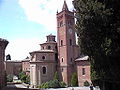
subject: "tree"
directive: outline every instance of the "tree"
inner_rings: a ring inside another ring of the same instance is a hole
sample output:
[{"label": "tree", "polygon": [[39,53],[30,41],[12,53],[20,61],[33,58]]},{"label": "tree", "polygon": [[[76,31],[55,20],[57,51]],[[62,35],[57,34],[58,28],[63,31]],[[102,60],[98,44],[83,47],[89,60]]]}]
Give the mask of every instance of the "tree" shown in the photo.
[{"label": "tree", "polygon": [[71,85],[74,86],[78,86],[78,82],[77,73],[73,73],[72,76],[71,81]]},{"label": "tree", "polygon": [[59,76],[57,70],[54,75],[54,80],[58,80],[59,82]]},{"label": "tree", "polygon": [[11,60],[11,55],[9,53],[6,57],[6,60]]},{"label": "tree", "polygon": [[120,6],[120,1],[118,0],[78,0],[74,0],[73,4],[74,4],[77,20],[76,25],[76,31],[78,35],[79,39],[78,41],[81,48],[81,52],[84,54],[89,56],[90,57],[91,69],[91,79],[94,85],[99,85],[102,90],[119,90],[120,88],[119,83],[120,85],[120,70],[119,72],[120,66],[119,60],[120,58],[120,42],[119,44],[120,38]]},{"label": "tree", "polygon": [[90,84],[87,80],[84,82],[84,86],[89,86]]},{"label": "tree", "polygon": [[21,72],[19,75],[19,79],[23,82],[25,83],[29,83],[30,81],[30,76],[25,74],[25,72]]}]

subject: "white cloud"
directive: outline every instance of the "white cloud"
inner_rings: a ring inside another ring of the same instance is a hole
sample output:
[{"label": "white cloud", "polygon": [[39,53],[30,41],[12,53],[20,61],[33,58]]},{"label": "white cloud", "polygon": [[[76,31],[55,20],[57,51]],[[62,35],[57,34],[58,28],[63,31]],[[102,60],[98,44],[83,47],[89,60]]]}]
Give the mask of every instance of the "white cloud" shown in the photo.
[{"label": "white cloud", "polygon": [[39,40],[40,39],[34,38],[28,38],[30,39],[26,38],[20,38],[10,41],[8,42],[10,42],[7,47],[6,50],[6,55],[9,54],[11,55],[11,59],[13,60],[18,59],[20,60],[21,58],[21,60],[27,58],[25,57],[29,56],[29,52],[35,51],[36,50],[40,50],[40,48],[39,44],[44,42]]},{"label": "white cloud", "polygon": [[[64,0],[19,0],[19,4],[23,9],[28,20],[31,21],[36,22],[44,26],[47,33],[47,29],[48,30],[55,31],[56,31],[56,13],[58,9],[59,13],[62,9],[63,4]],[[12,60],[19,59],[19,60],[22,59],[26,58],[29,54],[29,52],[37,50],[41,49],[39,48],[41,47],[37,44],[43,43],[45,39],[41,41],[41,39],[40,41],[38,37],[34,38],[30,37],[32,38],[17,38],[13,40],[9,41],[10,42],[7,47],[6,50],[6,55],[9,54],[11,55]],[[69,10],[70,8],[70,11],[73,6],[72,5],[72,0],[66,0]],[[25,17],[20,17],[23,18]],[[49,32],[51,31],[48,31]]]},{"label": "white cloud", "polygon": [[[37,22],[38,23],[42,25],[48,30],[56,30],[56,14],[57,10],[61,11],[63,4],[64,0],[19,0],[19,3],[20,5],[24,10],[28,20],[31,21]],[[72,4],[72,0],[66,0],[67,3],[69,8],[71,9],[73,7]]]}]

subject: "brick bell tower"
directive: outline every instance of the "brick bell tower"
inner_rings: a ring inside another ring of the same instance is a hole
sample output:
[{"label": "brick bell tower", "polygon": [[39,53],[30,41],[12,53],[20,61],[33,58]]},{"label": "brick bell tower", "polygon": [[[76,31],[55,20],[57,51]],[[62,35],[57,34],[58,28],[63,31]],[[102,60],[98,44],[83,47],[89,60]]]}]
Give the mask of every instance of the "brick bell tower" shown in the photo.
[{"label": "brick bell tower", "polygon": [[75,33],[74,27],[75,21],[73,15],[74,17],[74,13],[70,11],[69,11],[68,7],[66,3],[66,1],[64,1],[63,7],[61,12],[58,13],[57,11],[57,34],[58,50],[58,64],[59,62],[58,68],[61,80],[65,82],[68,85],[70,85],[71,76],[73,72],[75,72],[74,62],[75,58],[75,53],[74,49],[75,51],[74,47],[76,46]]}]

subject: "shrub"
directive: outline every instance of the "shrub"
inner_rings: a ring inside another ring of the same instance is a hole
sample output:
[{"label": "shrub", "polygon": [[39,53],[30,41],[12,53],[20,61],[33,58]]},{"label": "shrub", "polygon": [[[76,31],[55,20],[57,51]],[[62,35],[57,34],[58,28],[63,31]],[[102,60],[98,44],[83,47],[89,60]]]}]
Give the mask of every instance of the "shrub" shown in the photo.
[{"label": "shrub", "polygon": [[60,83],[59,78],[58,72],[55,72],[53,80],[48,81],[50,82],[43,83],[37,87],[40,88],[56,88],[65,87],[67,85],[63,82],[61,82]]},{"label": "shrub", "polygon": [[9,74],[11,75],[7,75],[7,82],[12,82],[13,80],[13,75]]},{"label": "shrub", "polygon": [[47,83],[42,83],[42,84],[37,87],[39,88],[49,88],[49,82],[45,82]]},{"label": "shrub", "polygon": [[50,84],[49,86],[49,82],[45,82],[47,83],[44,83],[42,88],[49,88]]},{"label": "shrub", "polygon": [[43,83],[39,86],[37,87],[40,88],[56,88],[65,87],[67,85],[63,82],[59,82],[58,80],[51,80],[51,81],[44,83]]},{"label": "shrub", "polygon": [[29,82],[30,84],[30,76],[25,74],[25,72],[21,72],[20,74],[19,72],[19,79],[23,82],[28,84]]},{"label": "shrub", "polygon": [[64,88],[65,86],[66,88],[66,83],[62,81],[61,83],[60,81],[60,87]]},{"label": "shrub", "polygon": [[90,85],[88,81],[87,80],[84,82],[84,86],[89,86]]},{"label": "shrub", "polygon": [[50,81],[49,82],[49,88],[59,88],[60,86],[60,82],[57,80],[52,80]]}]

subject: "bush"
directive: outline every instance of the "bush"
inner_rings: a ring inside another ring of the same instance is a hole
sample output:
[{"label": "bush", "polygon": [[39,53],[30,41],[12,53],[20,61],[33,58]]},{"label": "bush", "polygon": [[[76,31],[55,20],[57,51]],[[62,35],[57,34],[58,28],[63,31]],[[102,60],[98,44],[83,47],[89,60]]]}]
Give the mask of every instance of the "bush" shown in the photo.
[{"label": "bush", "polygon": [[50,87],[53,88],[59,88],[60,86],[60,82],[58,80],[54,80],[49,82],[50,83]]},{"label": "bush", "polygon": [[60,83],[59,78],[58,72],[55,72],[53,80],[48,81],[50,82],[43,83],[37,87],[40,88],[56,88],[65,87],[67,85],[63,82],[61,82]]},{"label": "bush", "polygon": [[25,74],[25,72],[21,72],[20,74],[19,72],[19,79],[23,82],[28,84],[29,82],[30,84],[30,76]]},{"label": "bush", "polygon": [[60,87],[64,88],[65,86],[66,88],[66,83],[62,81],[61,83],[60,81]]},{"label": "bush", "polygon": [[45,82],[47,83],[44,83],[42,88],[49,88],[50,84],[49,86],[49,82]]},{"label": "bush", "polygon": [[13,75],[9,74],[11,75],[7,75],[7,82],[12,82],[13,80]]},{"label": "bush", "polygon": [[25,73],[24,72],[20,72],[18,76],[19,79],[21,79],[21,78]]},{"label": "bush", "polygon": [[87,80],[84,82],[84,86],[89,86],[90,85],[88,81]]},{"label": "bush", "polygon": [[37,87],[40,88],[49,88],[49,82],[45,82],[47,83],[43,83],[39,86]]},{"label": "bush", "polygon": [[58,80],[51,80],[51,81],[44,83],[43,83],[39,86],[37,87],[40,88],[56,88],[65,87],[67,85],[63,82],[59,82]]}]

